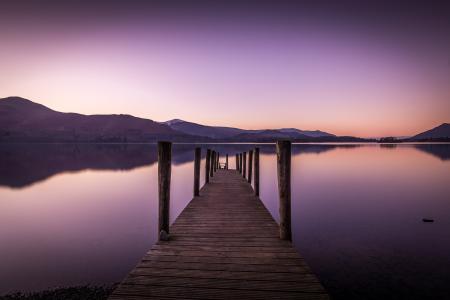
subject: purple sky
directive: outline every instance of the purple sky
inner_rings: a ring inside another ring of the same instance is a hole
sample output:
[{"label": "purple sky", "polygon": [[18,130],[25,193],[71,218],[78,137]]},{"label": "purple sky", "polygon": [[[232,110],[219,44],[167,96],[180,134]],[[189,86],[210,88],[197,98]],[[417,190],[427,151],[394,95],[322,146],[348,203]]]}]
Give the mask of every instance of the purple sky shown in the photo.
[{"label": "purple sky", "polygon": [[252,128],[296,127],[303,129],[319,129],[342,135],[376,136],[393,135],[410,135],[450,120],[450,11],[448,5],[406,2],[366,4],[362,5],[349,2],[310,4],[283,1],[233,2],[203,1],[183,2],[121,1],[92,2],[80,4],[75,1],[1,1],[0,6],[0,97],[18,95],[43,104],[56,110],[84,113],[126,113],[159,121],[179,118],[201,123]]}]

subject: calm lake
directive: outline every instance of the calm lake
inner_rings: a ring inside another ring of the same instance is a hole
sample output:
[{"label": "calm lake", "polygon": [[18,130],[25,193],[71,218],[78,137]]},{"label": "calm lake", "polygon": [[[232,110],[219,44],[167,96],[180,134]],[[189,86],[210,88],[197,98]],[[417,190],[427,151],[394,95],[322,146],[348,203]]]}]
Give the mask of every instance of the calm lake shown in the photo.
[{"label": "calm lake", "polygon": [[[409,144],[389,145],[367,144],[363,145],[301,144],[292,147],[292,211],[293,243],[329,292],[336,299],[448,299],[450,292],[450,144]],[[157,239],[157,158],[156,145],[142,144],[55,144],[0,145],[0,295],[14,291],[30,291],[62,286],[89,284],[107,284],[120,281],[136,264]],[[174,145],[173,153],[171,215],[172,222],[192,198],[194,145]],[[261,199],[277,221],[278,210],[275,145],[259,145],[261,153]],[[230,156],[230,167],[235,168],[234,154],[256,146],[241,144],[215,145],[207,146]],[[435,223],[424,223],[421,218],[433,218]],[[203,186],[204,159],[201,170]]]}]

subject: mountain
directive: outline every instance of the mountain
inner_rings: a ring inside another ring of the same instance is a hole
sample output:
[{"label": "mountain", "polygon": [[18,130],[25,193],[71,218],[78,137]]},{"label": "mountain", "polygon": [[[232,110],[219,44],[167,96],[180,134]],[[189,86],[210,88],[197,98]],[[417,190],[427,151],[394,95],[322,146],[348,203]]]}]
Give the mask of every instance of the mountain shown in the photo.
[{"label": "mountain", "polygon": [[9,97],[0,99],[0,142],[151,142],[163,139],[175,141],[191,141],[194,137],[174,130],[167,125],[150,120],[127,115],[85,115],[73,113],[62,113],[20,97]]},{"label": "mountain", "polygon": [[165,122],[158,122],[129,115],[85,115],[74,113],[62,113],[20,97],[9,97],[0,99],[0,142],[118,142],[154,142],[160,140],[166,140],[176,142],[274,142],[281,139],[287,139],[296,142],[367,142],[372,140],[349,137],[339,137],[323,131],[310,131],[291,128],[252,130],[219,126],[209,126],[176,119]]},{"label": "mountain", "polygon": [[167,125],[171,128],[180,132],[205,137],[217,139],[225,139],[239,134],[245,132],[245,130],[229,127],[220,127],[203,125],[182,120],[178,119],[173,119],[175,120],[170,120],[162,123]]},{"label": "mountain", "polygon": [[310,137],[336,137],[334,136],[336,135],[325,132],[317,130],[313,131],[305,130],[301,130],[294,128],[284,128],[277,130],[283,133],[291,133],[304,135]]},{"label": "mountain", "polygon": [[335,135],[318,130],[314,131],[301,130],[294,128],[271,129],[255,130],[248,130],[230,127],[210,126],[189,122],[178,119],[174,119],[162,123],[169,126],[173,129],[184,133],[189,134],[206,137],[223,140],[228,140],[232,139],[241,141],[242,139],[249,140],[255,138],[259,140],[264,139],[302,139],[322,137],[335,137]]},{"label": "mountain", "polygon": [[428,141],[437,140],[450,141],[450,124],[448,123],[444,123],[434,128],[413,136],[410,140],[417,141],[423,141],[430,140]]}]

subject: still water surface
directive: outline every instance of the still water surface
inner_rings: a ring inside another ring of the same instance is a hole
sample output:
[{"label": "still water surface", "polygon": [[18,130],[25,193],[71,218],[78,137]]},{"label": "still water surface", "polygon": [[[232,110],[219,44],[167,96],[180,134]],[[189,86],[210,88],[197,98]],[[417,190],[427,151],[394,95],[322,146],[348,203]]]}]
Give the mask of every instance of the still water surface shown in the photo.
[{"label": "still water surface", "polygon": [[[322,145],[293,145],[292,170],[292,219],[294,244],[327,289],[337,299],[448,299],[450,290],[450,144],[407,145]],[[135,265],[157,239],[157,154],[155,145],[86,145],[61,144],[57,145],[0,145],[0,295],[8,292],[39,290],[52,287],[86,284],[106,284],[120,281]],[[191,199],[193,180],[193,145],[174,145],[173,154],[171,216],[172,222]],[[261,149],[261,199],[277,221],[278,215],[275,145],[258,145]],[[251,149],[254,145],[231,144],[207,146],[230,155],[230,166],[235,167],[234,156],[236,152]],[[433,218],[435,223],[423,223],[421,218]],[[203,182],[204,160],[201,169]]]}]

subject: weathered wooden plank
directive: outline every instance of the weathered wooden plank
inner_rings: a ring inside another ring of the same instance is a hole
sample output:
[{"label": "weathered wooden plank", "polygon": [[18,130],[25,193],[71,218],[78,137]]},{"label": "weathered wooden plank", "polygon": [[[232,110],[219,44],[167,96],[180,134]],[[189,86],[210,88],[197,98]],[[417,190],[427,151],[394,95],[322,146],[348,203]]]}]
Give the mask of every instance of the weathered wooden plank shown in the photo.
[{"label": "weathered wooden plank", "polygon": [[[256,299],[330,299],[321,284],[289,241],[279,239],[279,227],[246,180],[237,170],[227,170],[219,169],[205,186],[200,191],[200,195],[194,198],[178,217],[170,229],[171,233],[170,241],[158,241],[114,292],[110,299]],[[241,174],[243,171],[243,161],[241,161]]]},{"label": "weathered wooden plank", "polygon": [[205,263],[232,264],[262,264],[269,265],[273,264],[278,265],[298,265],[304,263],[303,260],[299,260],[298,258],[277,258],[255,257],[216,257],[194,256],[183,256],[171,255],[163,256],[150,254],[145,256],[142,260],[157,261],[163,262],[164,261],[194,263],[202,262]]},{"label": "weathered wooden plank", "polygon": [[270,282],[263,281],[245,280],[247,281],[232,279],[217,279],[191,278],[170,277],[144,276],[128,277],[123,283],[125,284],[138,285],[147,285],[170,286],[184,287],[201,288],[235,289],[240,290],[280,291],[289,292],[311,292],[311,293],[324,291],[317,281],[303,282],[296,283],[295,285],[290,282],[268,281]]},{"label": "weathered wooden plank", "polygon": [[208,278],[230,279],[247,280],[274,281],[290,282],[294,284],[298,282],[311,281],[318,281],[316,277],[310,273],[303,273],[263,272],[265,273],[257,272],[227,271],[219,270],[221,271],[209,270],[198,270],[174,268],[136,268],[130,272],[129,276],[156,276],[179,277]]},{"label": "weathered wooden plank", "polygon": [[[146,296],[153,297],[157,296],[170,297],[182,299],[188,298],[197,299],[313,299],[328,299],[327,294],[304,292],[305,293],[295,292],[265,291],[255,290],[219,289],[221,288],[198,288],[186,287],[168,286],[146,285],[132,285],[122,284],[115,294],[117,296],[121,295],[126,296]],[[124,299],[122,298],[112,298],[115,299]]]}]

